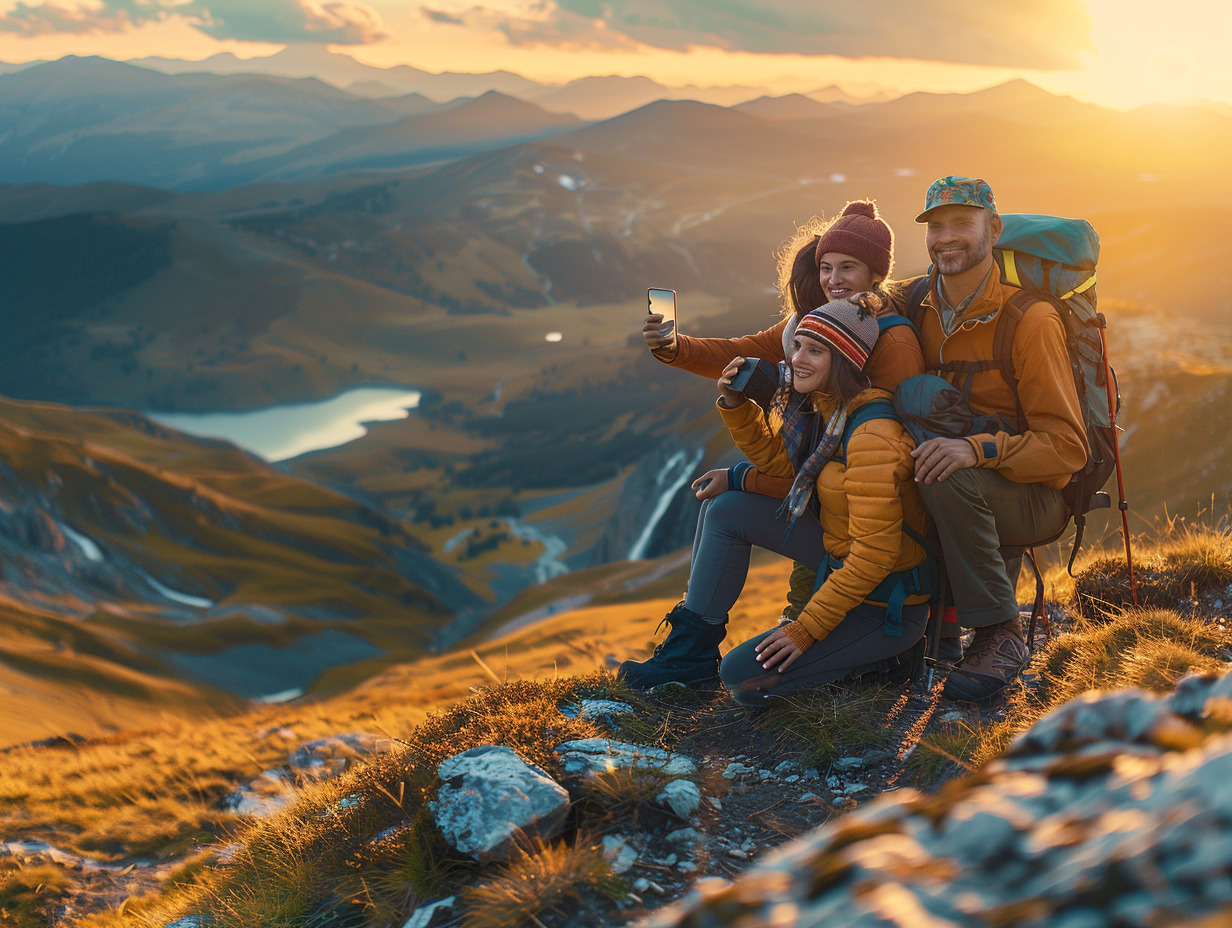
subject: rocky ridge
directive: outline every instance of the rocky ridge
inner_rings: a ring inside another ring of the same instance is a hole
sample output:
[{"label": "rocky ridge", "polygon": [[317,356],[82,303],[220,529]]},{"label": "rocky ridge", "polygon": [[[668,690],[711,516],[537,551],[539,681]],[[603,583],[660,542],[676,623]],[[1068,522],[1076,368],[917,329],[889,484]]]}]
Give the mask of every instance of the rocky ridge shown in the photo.
[{"label": "rocky ridge", "polygon": [[1056,709],[1015,740],[1006,755],[978,774],[932,796],[914,790],[886,797],[783,848],[734,882],[704,880],[686,901],[644,922],[645,928],[677,928],[745,924],[784,926],[877,924],[946,926],[1031,924],[1091,928],[1125,925],[1216,924],[1232,915],[1232,786],[1232,736],[1203,732],[1210,719],[1232,719],[1232,675],[1186,677],[1169,697],[1134,689],[1086,696]]}]

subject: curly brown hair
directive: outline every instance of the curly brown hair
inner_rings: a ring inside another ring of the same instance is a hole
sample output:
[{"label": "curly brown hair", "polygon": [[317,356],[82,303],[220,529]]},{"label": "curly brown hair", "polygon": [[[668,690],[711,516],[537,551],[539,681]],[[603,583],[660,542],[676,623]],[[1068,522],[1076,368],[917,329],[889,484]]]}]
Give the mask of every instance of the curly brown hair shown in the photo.
[{"label": "curly brown hair", "polygon": [[[813,217],[797,228],[794,235],[780,245],[776,252],[777,287],[783,317],[802,316],[828,301],[820,282],[819,268],[815,252],[819,239],[840,216],[836,215],[829,220]],[[874,277],[871,292],[882,293],[890,277],[879,280]]]}]

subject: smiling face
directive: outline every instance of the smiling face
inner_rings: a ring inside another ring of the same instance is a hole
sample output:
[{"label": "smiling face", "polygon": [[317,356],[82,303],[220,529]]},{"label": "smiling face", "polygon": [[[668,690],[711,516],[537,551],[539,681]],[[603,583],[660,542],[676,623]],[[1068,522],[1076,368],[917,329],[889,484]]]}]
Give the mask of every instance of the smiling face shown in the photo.
[{"label": "smiling face", "polygon": [[927,214],[926,245],[930,259],[943,276],[956,276],[973,269],[990,256],[992,246],[1001,230],[1001,218],[985,208],[956,204],[937,207]]},{"label": "smiling face", "polygon": [[792,388],[798,393],[809,393],[820,390],[824,390],[830,379],[832,358],[829,346],[815,338],[805,335],[794,338],[794,351],[791,359],[792,375]]},{"label": "smiling face", "polygon": [[871,290],[882,278],[876,277],[868,264],[850,255],[827,251],[818,261],[820,283],[828,300],[847,299],[857,293]]}]

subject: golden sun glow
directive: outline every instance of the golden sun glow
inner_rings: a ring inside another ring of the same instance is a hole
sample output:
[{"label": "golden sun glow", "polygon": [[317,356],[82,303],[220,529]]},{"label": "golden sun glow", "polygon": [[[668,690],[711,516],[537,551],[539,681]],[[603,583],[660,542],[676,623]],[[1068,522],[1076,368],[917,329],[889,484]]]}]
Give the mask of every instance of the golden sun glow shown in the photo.
[{"label": "golden sun glow", "polygon": [[[925,90],[937,92],[968,91],[1018,77],[1084,100],[1118,107],[1202,99],[1232,103],[1232,65],[1226,53],[1232,46],[1232,6],[1210,0],[1176,0],[1163,9],[1149,0],[1087,0],[1095,51],[1082,54],[1082,68],[1071,72],[978,66],[902,58],[851,58],[838,55],[759,54],[696,46],[680,51],[652,47],[621,36],[606,37],[601,24],[573,44],[511,44],[497,26],[497,13],[505,12],[532,20],[551,7],[519,0],[487,0],[490,16],[459,25],[444,13],[432,18],[422,7],[397,0],[368,0],[367,5],[385,26],[386,39],[366,44],[333,47],[366,63],[383,67],[405,64],[432,71],[489,71],[504,68],[544,82],[562,82],[589,75],[644,75],[667,85],[748,85],[771,93],[810,92],[835,83],[854,95]],[[0,31],[0,61],[17,62],[56,58],[65,54],[100,55],[121,60],[150,56],[179,57],[196,60],[227,50],[241,57],[269,56],[281,45],[213,39],[181,19],[173,19],[117,33],[48,33],[28,36]],[[0,0],[0,13],[14,11],[17,0]],[[454,9],[444,0],[436,6]]]}]

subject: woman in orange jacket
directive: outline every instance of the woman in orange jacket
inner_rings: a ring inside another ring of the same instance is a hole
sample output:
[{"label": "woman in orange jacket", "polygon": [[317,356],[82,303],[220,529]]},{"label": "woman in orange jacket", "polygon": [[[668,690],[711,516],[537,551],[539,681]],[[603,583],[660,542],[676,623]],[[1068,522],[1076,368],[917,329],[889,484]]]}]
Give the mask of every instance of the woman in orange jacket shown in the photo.
[{"label": "woman in orange jacket", "polygon": [[[622,663],[618,676],[641,689],[672,681],[702,687],[715,684],[717,674],[738,701],[751,704],[804,687],[842,679],[910,649],[923,635],[932,583],[922,541],[928,522],[913,479],[912,440],[889,408],[889,392],[872,387],[863,369],[877,340],[876,296],[861,294],[853,301],[831,301],[800,319],[794,334],[789,387],[780,390],[767,417],[757,405],[729,388],[740,358],[726,366],[719,380],[719,410],[740,449],[766,474],[793,480],[784,501],[753,493],[722,493],[710,503],[701,520],[687,596],[666,618],[672,631],[648,661]],[[734,648],[719,665],[718,644],[724,639],[727,614],[742,589],[753,544],[818,567],[818,585],[798,617]],[[819,503],[820,518],[813,517],[812,500]]]},{"label": "woman in orange jacket", "polygon": [[[717,377],[734,357],[754,357],[776,363],[789,356],[797,323],[807,313],[833,299],[844,299],[861,292],[876,291],[887,297],[879,312],[883,315],[898,312],[906,305],[907,293],[915,280],[886,283],[893,268],[893,233],[871,200],[849,201],[839,216],[827,221],[812,219],[778,250],[778,287],[783,315],[779,323],[756,334],[732,339],[677,336],[673,341],[661,332],[662,316],[648,315],[642,333],[655,358],[661,362],[711,379]],[[892,392],[905,379],[925,372],[919,341],[909,326],[893,326],[879,337],[864,369],[873,385]],[[693,484],[699,499],[708,500],[727,490],[742,490],[783,498],[792,481],[767,475],[756,468],[710,470]],[[816,581],[812,569],[798,563],[792,574],[784,617],[795,618]],[[739,485],[731,482],[738,475]]]}]

